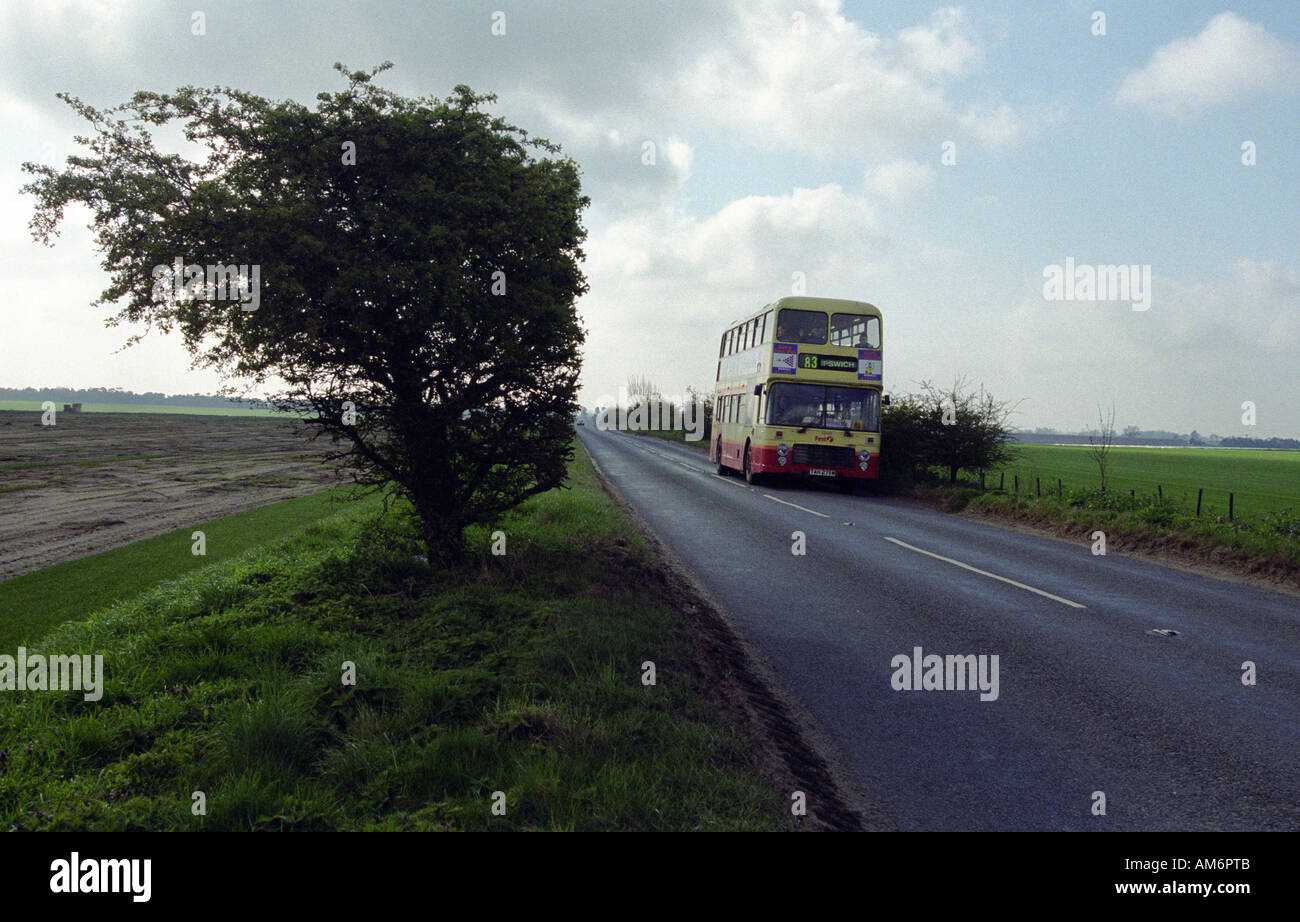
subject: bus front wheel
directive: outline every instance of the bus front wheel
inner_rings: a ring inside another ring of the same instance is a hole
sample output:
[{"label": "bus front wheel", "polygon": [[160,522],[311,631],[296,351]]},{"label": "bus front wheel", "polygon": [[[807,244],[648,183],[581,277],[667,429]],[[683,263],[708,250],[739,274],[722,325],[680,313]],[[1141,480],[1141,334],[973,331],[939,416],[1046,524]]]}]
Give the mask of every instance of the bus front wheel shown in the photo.
[{"label": "bus front wheel", "polygon": [[760,475],[753,471],[751,465],[751,451],[750,444],[747,443],[744,450],[743,471],[746,482],[752,485],[759,484]]},{"label": "bus front wheel", "polygon": [[727,467],[723,464],[722,441],[720,437],[716,445],[716,451],[715,455],[716,461],[716,474],[720,476],[725,476],[727,472]]}]

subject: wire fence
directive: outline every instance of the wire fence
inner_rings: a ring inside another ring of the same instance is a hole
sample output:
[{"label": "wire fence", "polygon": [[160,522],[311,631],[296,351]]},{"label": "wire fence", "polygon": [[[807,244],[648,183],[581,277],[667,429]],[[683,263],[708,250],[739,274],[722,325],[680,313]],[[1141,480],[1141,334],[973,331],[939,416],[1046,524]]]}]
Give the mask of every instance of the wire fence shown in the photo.
[{"label": "wire fence", "polygon": [[[1180,484],[1167,486],[1161,482],[1136,483],[1129,478],[1116,485],[1113,481],[1105,493],[1169,504],[1181,511],[1196,516],[1221,516],[1235,522],[1244,516],[1257,517],[1279,507],[1272,497],[1254,493]],[[981,472],[975,485],[982,491],[995,491],[1018,495],[1054,498],[1064,502],[1072,491],[1102,492],[1100,478],[1067,478],[1014,470],[1010,471]]]}]

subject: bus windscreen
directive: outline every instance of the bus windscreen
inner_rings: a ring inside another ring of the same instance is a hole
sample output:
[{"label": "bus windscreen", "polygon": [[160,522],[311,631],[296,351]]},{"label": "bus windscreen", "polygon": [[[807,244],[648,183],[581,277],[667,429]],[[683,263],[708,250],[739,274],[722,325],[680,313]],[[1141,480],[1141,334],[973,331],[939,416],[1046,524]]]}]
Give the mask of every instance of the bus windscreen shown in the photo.
[{"label": "bus windscreen", "polygon": [[766,424],[807,428],[877,432],[879,428],[879,391],[868,388],[788,383],[774,383],[768,388]]}]

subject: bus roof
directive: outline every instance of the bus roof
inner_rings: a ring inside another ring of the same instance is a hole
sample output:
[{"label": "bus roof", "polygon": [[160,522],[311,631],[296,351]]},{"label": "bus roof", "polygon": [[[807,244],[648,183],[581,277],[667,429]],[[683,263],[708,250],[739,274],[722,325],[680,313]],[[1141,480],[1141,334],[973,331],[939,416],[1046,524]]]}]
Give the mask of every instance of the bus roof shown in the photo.
[{"label": "bus roof", "polygon": [[810,310],[828,312],[854,313],[880,317],[881,311],[870,303],[846,299],[824,298],[801,296],[792,296],[779,299],[729,324],[728,329],[774,309],[778,310],[783,309]]}]

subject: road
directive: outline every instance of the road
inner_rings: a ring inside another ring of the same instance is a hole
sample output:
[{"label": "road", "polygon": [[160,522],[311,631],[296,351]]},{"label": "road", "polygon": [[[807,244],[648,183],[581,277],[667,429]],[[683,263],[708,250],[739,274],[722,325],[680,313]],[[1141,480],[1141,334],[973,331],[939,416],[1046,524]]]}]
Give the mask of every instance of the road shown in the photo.
[{"label": "road", "polygon": [[[1090,545],[1025,534],[873,495],[845,496],[817,485],[749,486],[737,477],[718,477],[703,452],[661,440],[585,427],[581,441],[612,484],[767,661],[784,691],[814,719],[842,772],[889,828],[916,830],[1300,830],[1300,599],[1119,555],[1093,556]],[[926,655],[997,655],[998,697],[975,690],[895,690],[895,656],[913,656],[916,646]],[[1256,663],[1256,685],[1242,683],[1245,661]],[[805,536],[804,555],[793,554],[796,530]]]}]

